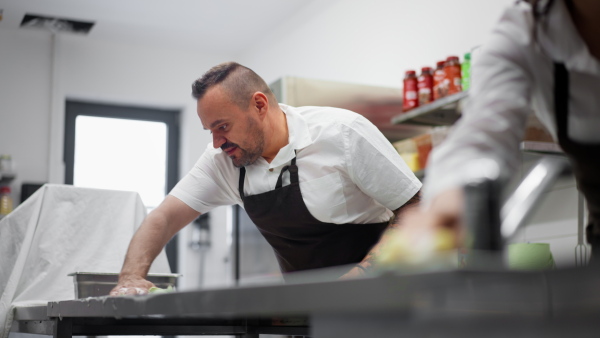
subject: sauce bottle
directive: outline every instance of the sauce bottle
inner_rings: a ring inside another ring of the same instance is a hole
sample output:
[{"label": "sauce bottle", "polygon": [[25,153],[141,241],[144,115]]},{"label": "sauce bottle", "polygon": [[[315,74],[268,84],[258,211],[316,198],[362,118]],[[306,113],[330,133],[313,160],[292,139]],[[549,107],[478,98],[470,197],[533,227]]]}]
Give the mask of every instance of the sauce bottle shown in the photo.
[{"label": "sauce bottle", "polygon": [[405,77],[403,81],[403,104],[402,108],[404,112],[408,111],[413,108],[418,107],[419,103],[418,98],[418,81],[416,76],[416,72],[413,70],[409,70],[405,72]]},{"label": "sauce bottle", "polygon": [[449,56],[446,61],[444,68],[445,77],[444,79],[444,83],[447,88],[446,95],[454,94],[462,91],[461,78],[461,66],[459,62],[459,58],[456,56]]},{"label": "sauce bottle", "polygon": [[429,103],[433,101],[433,73],[431,67],[424,67],[421,69],[421,73],[418,79],[418,95],[419,105],[423,105]]},{"label": "sauce bottle", "polygon": [[436,100],[446,96],[446,89],[444,86],[444,77],[445,79],[444,67],[445,61],[437,61],[436,68],[433,75],[433,99]]}]

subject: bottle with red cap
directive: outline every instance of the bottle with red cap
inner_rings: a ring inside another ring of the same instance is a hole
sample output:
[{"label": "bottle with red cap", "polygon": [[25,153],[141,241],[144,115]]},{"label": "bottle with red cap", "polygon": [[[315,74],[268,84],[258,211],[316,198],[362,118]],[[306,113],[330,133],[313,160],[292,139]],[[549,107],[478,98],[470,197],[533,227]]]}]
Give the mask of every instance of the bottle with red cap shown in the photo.
[{"label": "bottle with red cap", "polygon": [[408,111],[416,107],[418,107],[419,103],[418,96],[418,82],[415,70],[406,70],[403,82],[403,108],[402,106],[404,112]]},{"label": "bottle with red cap", "polygon": [[444,83],[447,88],[447,95],[458,93],[462,91],[462,86],[461,71],[461,67],[458,56],[449,56],[446,61],[444,68],[445,77],[444,79]]},{"label": "bottle with red cap", "polygon": [[433,73],[431,67],[424,67],[421,69],[421,73],[418,78],[418,95],[419,105],[423,105],[429,103],[433,101]]},{"label": "bottle with red cap", "polygon": [[436,65],[436,69],[434,70],[433,79],[433,99],[436,100],[441,98],[446,95],[446,89],[444,85],[444,80],[445,76],[444,69],[445,61],[438,61]]}]

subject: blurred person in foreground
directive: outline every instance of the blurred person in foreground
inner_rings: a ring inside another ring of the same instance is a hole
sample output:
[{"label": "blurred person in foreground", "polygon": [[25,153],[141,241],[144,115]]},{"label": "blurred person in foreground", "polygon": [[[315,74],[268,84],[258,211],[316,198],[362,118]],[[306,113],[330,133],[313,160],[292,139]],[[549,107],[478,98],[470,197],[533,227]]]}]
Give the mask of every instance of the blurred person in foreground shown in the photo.
[{"label": "blurred person in foreground", "polygon": [[595,260],[600,254],[600,0],[550,0],[546,1],[519,1],[507,9],[494,29],[491,38],[484,45],[473,66],[473,79],[468,102],[462,117],[446,140],[432,151],[423,188],[423,202],[419,211],[407,216],[406,226],[401,233],[414,239],[450,229],[454,237],[454,247],[464,246],[466,239],[462,217],[464,206],[463,186],[473,179],[470,165],[481,159],[492,159],[506,173],[515,172],[518,164],[519,144],[523,138],[528,115],[534,113],[546,127],[571,161],[578,188],[584,196],[588,205],[589,221],[586,230],[587,241],[592,247],[592,256]]},{"label": "blurred person in foreground", "polygon": [[347,110],[328,107],[293,107],[279,103],[263,79],[247,67],[230,62],[213,67],[192,85],[192,95],[197,101],[197,111],[203,127],[211,132],[213,140],[188,174],[178,183],[161,204],[148,215],[131,241],[118,283],[110,295],[145,293],[154,285],[145,279],[149,266],[171,237],[202,213],[223,205],[241,204],[273,249],[284,276],[291,272],[338,266],[348,266],[342,277],[359,276],[372,267],[387,229],[399,226],[405,211],[418,204],[421,184],[394,148],[374,125],[361,115]]}]

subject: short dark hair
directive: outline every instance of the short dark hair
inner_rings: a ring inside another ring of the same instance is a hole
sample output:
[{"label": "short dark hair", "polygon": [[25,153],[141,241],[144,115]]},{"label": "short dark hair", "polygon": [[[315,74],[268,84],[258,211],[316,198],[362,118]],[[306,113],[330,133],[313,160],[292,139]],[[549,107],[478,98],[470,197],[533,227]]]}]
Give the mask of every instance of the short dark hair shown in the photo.
[{"label": "short dark hair", "polygon": [[252,70],[235,62],[226,62],[213,67],[209,70],[192,84],[192,96],[199,101],[206,93],[211,88],[217,85],[223,86],[229,95],[231,101],[242,109],[246,109],[252,95],[258,90],[268,96],[274,102],[275,98],[270,88],[262,78]]}]

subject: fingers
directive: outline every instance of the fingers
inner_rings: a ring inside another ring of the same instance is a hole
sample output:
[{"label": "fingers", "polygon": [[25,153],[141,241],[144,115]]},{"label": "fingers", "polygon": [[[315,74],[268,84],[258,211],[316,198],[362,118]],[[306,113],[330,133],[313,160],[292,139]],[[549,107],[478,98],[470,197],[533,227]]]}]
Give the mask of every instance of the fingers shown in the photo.
[{"label": "fingers", "polygon": [[135,295],[143,295],[148,294],[148,289],[136,287],[119,287],[118,289],[114,289],[110,292],[110,296]]},{"label": "fingers", "polygon": [[156,286],[154,284],[140,277],[124,277],[119,280],[118,285],[112,289],[109,295],[112,296],[135,295],[143,295],[148,294],[149,289]]}]

